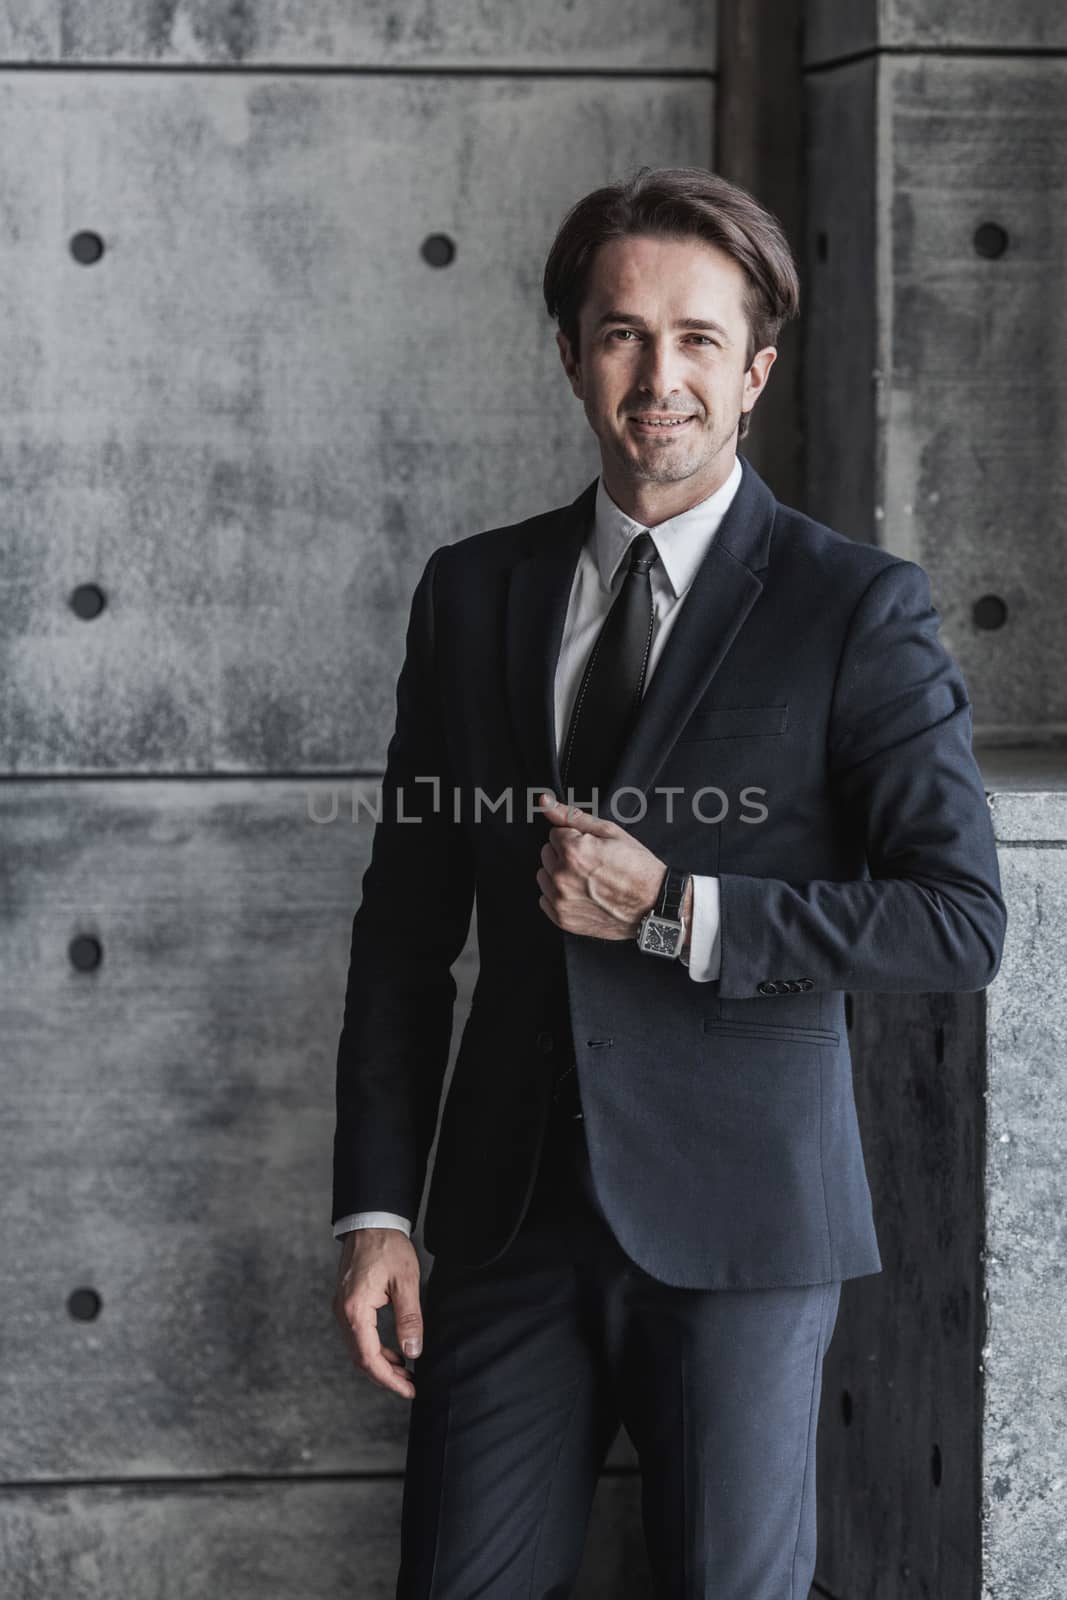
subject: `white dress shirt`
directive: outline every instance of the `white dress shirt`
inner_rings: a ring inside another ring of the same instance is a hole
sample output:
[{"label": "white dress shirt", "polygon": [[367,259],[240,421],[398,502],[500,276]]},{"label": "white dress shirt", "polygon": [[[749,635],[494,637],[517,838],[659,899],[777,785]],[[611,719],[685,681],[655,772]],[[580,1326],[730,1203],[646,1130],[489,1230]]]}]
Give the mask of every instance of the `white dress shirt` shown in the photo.
[{"label": "white dress shirt", "polygon": [[[650,569],[655,620],[644,688],[651,678],[688,589],[741,482],[742,470],[736,456],[731,472],[720,488],[691,508],[649,529],[633,520],[617,506],[599,478],[593,527],[580,553],[573,580],[554,683],[555,734],[557,751],[561,756],[571,712],[592,646],[625,577],[627,551],[633,539],[645,531],[652,535],[659,558]],[[716,876],[694,874],[692,917],[688,947],[680,956],[694,982],[712,981],[720,972],[719,887]],[[410,1236],[411,1220],[392,1212],[368,1211],[345,1215],[334,1224],[335,1238],[357,1227],[397,1227]]]}]

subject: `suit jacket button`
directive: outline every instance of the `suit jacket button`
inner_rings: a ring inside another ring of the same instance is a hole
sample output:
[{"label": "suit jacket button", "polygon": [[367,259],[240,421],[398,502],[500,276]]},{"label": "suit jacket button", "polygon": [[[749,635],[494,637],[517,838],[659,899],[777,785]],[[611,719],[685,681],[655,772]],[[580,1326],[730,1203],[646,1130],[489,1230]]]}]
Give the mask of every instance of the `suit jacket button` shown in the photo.
[{"label": "suit jacket button", "polygon": [[553,1046],[553,1036],[550,1031],[544,1030],[537,1034],[536,1043],[541,1052],[545,1054],[551,1053]]},{"label": "suit jacket button", "polygon": [[787,992],[800,992],[801,988],[801,983],[797,980],[787,980],[785,986]]},{"label": "suit jacket button", "polygon": [[801,986],[804,991],[810,991],[814,986],[814,981],[811,977],[806,977],[801,980]]},{"label": "suit jacket button", "polygon": [[772,981],[766,980],[760,982],[757,986],[758,993],[766,995],[777,993],[777,985]]}]

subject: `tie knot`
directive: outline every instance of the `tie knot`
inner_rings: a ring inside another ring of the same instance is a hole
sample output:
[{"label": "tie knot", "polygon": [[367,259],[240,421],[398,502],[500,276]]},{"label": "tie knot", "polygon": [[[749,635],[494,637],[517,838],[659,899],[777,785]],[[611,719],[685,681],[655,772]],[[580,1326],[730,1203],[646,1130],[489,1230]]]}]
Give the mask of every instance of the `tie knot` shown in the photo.
[{"label": "tie knot", "polygon": [[646,573],[659,557],[652,535],[646,531],[636,536],[629,547],[628,554],[629,561],[628,568],[630,572]]}]

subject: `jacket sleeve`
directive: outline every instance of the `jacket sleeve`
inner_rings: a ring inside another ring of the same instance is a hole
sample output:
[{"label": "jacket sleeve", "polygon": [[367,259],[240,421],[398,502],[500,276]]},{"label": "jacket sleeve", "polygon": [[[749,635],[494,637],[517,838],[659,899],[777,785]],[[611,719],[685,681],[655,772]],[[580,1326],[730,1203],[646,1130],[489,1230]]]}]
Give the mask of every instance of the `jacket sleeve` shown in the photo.
[{"label": "jacket sleeve", "polygon": [[917,563],[897,559],[880,570],[864,590],[851,617],[835,680],[828,733],[827,772],[842,825],[857,831],[864,844],[868,872],[853,881],[796,881],[721,872],[721,996],[739,998],[756,995],[760,981],[810,977],[818,989],[906,992],[977,991],[989,985],[999,969],[1006,924],[992,820],[972,745],[972,709],[960,670],[937,637],[941,618],[932,604],[927,574]]},{"label": "jacket sleeve", "polygon": [[430,555],[412,598],[403,666],[397,682],[395,727],[388,749],[370,861],[363,876],[361,900],[353,920],[343,1020],[336,1063],[336,1123],[333,1154],[333,1221],[354,1212],[387,1210],[411,1219],[417,1216],[449,1053],[456,985],[450,969],[465,945],[471,919],[475,872],[469,841],[454,812],[435,668],[433,584],[441,547]]}]

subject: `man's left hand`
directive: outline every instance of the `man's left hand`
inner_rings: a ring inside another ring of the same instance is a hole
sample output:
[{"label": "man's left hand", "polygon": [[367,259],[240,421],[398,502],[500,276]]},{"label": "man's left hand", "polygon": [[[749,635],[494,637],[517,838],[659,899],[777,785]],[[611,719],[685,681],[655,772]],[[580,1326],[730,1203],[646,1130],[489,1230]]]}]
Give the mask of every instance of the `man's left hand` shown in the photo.
[{"label": "man's left hand", "polygon": [[538,797],[543,816],[553,825],[541,853],[542,865],[535,876],[541,891],[540,908],[558,927],[570,932],[607,939],[635,939],[641,918],[656,904],[667,864],[615,822],[597,817],[555,799],[546,792]]}]

